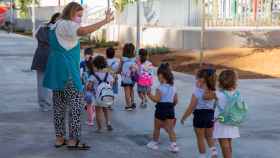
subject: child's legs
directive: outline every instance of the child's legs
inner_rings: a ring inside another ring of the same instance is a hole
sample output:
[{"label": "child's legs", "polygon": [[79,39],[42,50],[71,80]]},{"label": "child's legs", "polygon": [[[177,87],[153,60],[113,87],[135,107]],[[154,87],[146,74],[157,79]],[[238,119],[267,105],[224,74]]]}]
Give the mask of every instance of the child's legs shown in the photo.
[{"label": "child's legs", "polygon": [[205,128],[194,128],[197,140],[197,143],[200,155],[201,154],[205,154],[206,152],[205,141],[204,143],[205,135]]},{"label": "child's legs", "polygon": [[93,121],[93,113],[94,115],[93,106],[91,104],[87,104],[86,106],[86,110],[88,117],[88,122],[92,123]]},{"label": "child's legs", "polygon": [[210,148],[215,147],[215,142],[213,138],[213,128],[206,128],[205,131],[206,132],[205,135],[207,142],[207,143],[209,147]]},{"label": "child's legs", "polygon": [[174,119],[167,119],[164,123],[164,127],[169,136],[170,141],[172,142],[176,142],[176,134],[174,130]]},{"label": "child's legs", "polygon": [[125,98],[127,106],[131,107],[130,106],[132,105],[131,100],[130,87],[129,86],[125,86],[124,88]]},{"label": "child's legs", "polygon": [[105,117],[106,125],[111,125],[112,115],[111,110],[108,110],[108,108],[103,107],[103,112]]},{"label": "child's legs", "polygon": [[129,87],[130,91],[130,94],[131,104],[135,103],[134,102],[134,91],[133,86],[131,86]]},{"label": "child's legs", "polygon": [[97,128],[100,129],[102,128],[103,117],[102,119],[103,115],[103,108],[101,107],[97,107],[95,108],[96,112],[96,118]]},{"label": "child's legs", "polygon": [[223,158],[232,158],[232,154],[231,143],[231,139],[225,138],[221,139],[219,139],[219,142],[222,150],[223,156]]},{"label": "child's legs", "polygon": [[153,139],[153,141],[158,142],[159,140],[160,134],[160,130],[162,122],[162,121],[156,118],[155,117],[154,124]]},{"label": "child's legs", "polygon": [[145,97],[144,93],[140,92],[138,92],[138,94],[140,98],[142,103],[144,102],[145,98]]}]

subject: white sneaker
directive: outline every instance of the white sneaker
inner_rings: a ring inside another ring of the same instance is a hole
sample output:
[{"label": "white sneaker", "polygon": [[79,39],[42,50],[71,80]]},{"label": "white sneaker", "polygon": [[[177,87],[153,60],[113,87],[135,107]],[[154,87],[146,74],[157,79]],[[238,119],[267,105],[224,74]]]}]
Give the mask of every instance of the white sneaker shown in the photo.
[{"label": "white sneaker", "polygon": [[94,123],[92,122],[86,121],[86,124],[89,126],[94,126]]},{"label": "white sneaker", "polygon": [[175,153],[179,152],[179,148],[176,143],[171,143],[168,149],[170,150],[168,151]]},{"label": "white sneaker", "polygon": [[153,150],[158,150],[159,149],[158,142],[152,141],[150,141],[147,145],[147,147]]}]

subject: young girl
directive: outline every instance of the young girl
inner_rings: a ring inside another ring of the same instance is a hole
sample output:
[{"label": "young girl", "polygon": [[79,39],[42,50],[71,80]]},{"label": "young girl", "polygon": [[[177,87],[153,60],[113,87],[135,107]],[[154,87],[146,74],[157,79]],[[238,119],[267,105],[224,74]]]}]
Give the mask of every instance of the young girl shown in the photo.
[{"label": "young girl", "polygon": [[[106,59],[102,56],[97,56],[93,61],[94,70],[95,70],[90,77],[89,81],[90,80],[93,84],[94,90],[96,92],[101,80],[103,81],[104,80],[108,83],[112,85],[114,81],[112,75],[106,71],[107,65]],[[111,111],[107,109],[109,108],[102,105],[98,105],[100,104],[96,103],[96,108],[95,106],[96,114],[97,132],[101,132],[103,119],[102,120],[103,116],[102,115],[104,114],[108,132],[113,130],[111,123]],[[95,96],[96,98],[96,93]]]},{"label": "young girl", "polygon": [[137,82],[137,88],[138,94],[141,100],[140,108],[141,107],[146,108],[147,106],[147,92],[150,90],[153,83],[153,76],[152,78],[153,72],[153,66],[151,62],[149,61],[148,60],[148,55],[147,50],[143,49],[140,49],[139,52],[139,61],[137,62],[138,68],[138,72],[139,76]]},{"label": "young girl", "polygon": [[206,154],[205,139],[211,151],[211,156],[212,158],[216,158],[217,156],[217,152],[216,150],[214,141],[212,137],[214,122],[214,109],[215,99],[207,100],[204,99],[204,93],[210,91],[214,91],[215,93],[216,81],[216,74],[214,69],[203,69],[199,70],[196,76],[196,86],[193,93],[190,104],[183,116],[180,123],[184,124],[185,120],[193,113],[194,117],[193,120],[193,124],[195,132],[197,138],[197,142],[200,155],[200,158],[206,158]]},{"label": "young girl", "polygon": [[106,51],[107,64],[110,72],[114,78],[113,89],[114,94],[117,95],[118,93],[118,75],[117,73],[119,69],[119,61],[116,57],[115,59],[115,49],[111,47],[109,48],[107,48]]},{"label": "young girl", "polygon": [[92,126],[94,125],[94,121],[93,121],[95,117],[95,103],[93,97],[94,99],[94,90],[93,85],[91,81],[89,81],[89,77],[91,73],[92,75],[93,69],[92,63],[93,61],[92,56],[91,58],[90,56],[88,60],[85,60],[85,65],[83,74],[84,86],[84,97],[86,105],[85,104],[85,109],[87,113],[87,118],[88,118],[86,122],[87,125]]},{"label": "young girl", "polygon": [[179,150],[176,143],[176,134],[174,130],[175,108],[176,104],[178,103],[178,99],[175,87],[174,86],[174,78],[171,70],[169,66],[169,64],[161,64],[157,72],[158,77],[160,84],[156,91],[156,94],[154,95],[149,92],[148,95],[151,100],[156,103],[155,119],[154,122],[153,140],[147,144],[147,147],[151,149],[155,150],[159,149],[159,143],[160,131],[161,127],[164,127],[169,136],[171,143],[168,149],[172,152],[178,152]]},{"label": "young girl", "polygon": [[127,45],[126,43],[123,49],[123,55],[121,63],[121,75],[122,81],[121,85],[124,89],[125,97],[126,101],[126,105],[125,110],[131,111],[136,108],[136,104],[134,102],[134,90],[133,90],[135,83],[135,77],[134,75],[137,70],[137,66],[135,60],[135,47],[132,43],[128,43]]},{"label": "young girl", "polygon": [[[228,99],[226,95],[233,96],[237,91],[238,93],[237,86],[238,75],[232,70],[224,70],[219,76],[219,85],[220,91],[217,92],[216,95],[218,101],[218,105],[215,111],[215,121],[218,117],[220,113],[220,109],[225,109],[228,104],[227,105]],[[218,139],[222,150],[223,156],[225,158],[232,158],[232,139],[241,137],[240,136],[239,132],[239,128],[235,126],[225,125],[221,123],[218,121],[215,122],[213,136],[216,139]]]},{"label": "young girl", "polygon": [[86,84],[84,97],[85,101],[86,104],[85,109],[87,113],[87,117],[88,117],[86,124],[90,126],[93,126],[94,125],[94,121],[93,121],[95,117],[95,105],[93,97],[94,99],[94,91],[92,82],[87,82]]}]

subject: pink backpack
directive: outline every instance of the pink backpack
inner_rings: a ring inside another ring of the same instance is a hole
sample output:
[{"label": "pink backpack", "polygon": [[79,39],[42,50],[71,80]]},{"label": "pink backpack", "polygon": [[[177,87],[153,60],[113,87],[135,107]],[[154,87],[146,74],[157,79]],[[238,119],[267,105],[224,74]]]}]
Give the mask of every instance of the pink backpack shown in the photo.
[{"label": "pink backpack", "polygon": [[141,62],[137,62],[137,64],[139,68],[139,74],[137,83],[141,86],[150,86],[148,87],[152,86],[153,82],[152,69],[152,64],[150,63],[145,65],[140,63]]}]

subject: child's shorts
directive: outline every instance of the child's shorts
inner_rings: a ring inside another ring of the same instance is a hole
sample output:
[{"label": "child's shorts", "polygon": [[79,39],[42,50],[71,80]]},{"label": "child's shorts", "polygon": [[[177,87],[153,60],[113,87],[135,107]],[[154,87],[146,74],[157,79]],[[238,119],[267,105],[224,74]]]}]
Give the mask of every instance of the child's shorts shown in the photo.
[{"label": "child's shorts", "polygon": [[151,88],[148,86],[142,86],[138,84],[137,87],[138,94],[139,93],[145,93],[145,94],[149,92]]},{"label": "child's shorts", "polygon": [[160,120],[163,121],[167,120],[168,119],[175,119],[175,111],[174,104],[172,103],[167,103],[161,102],[163,103],[159,103],[156,105],[155,118]]},{"label": "child's shorts", "polygon": [[193,126],[196,128],[213,128],[214,124],[214,110],[210,109],[198,109],[193,112],[194,117],[193,120]]},{"label": "child's shorts", "polygon": [[123,87],[134,87],[135,83],[128,83],[122,82],[121,85]]}]

